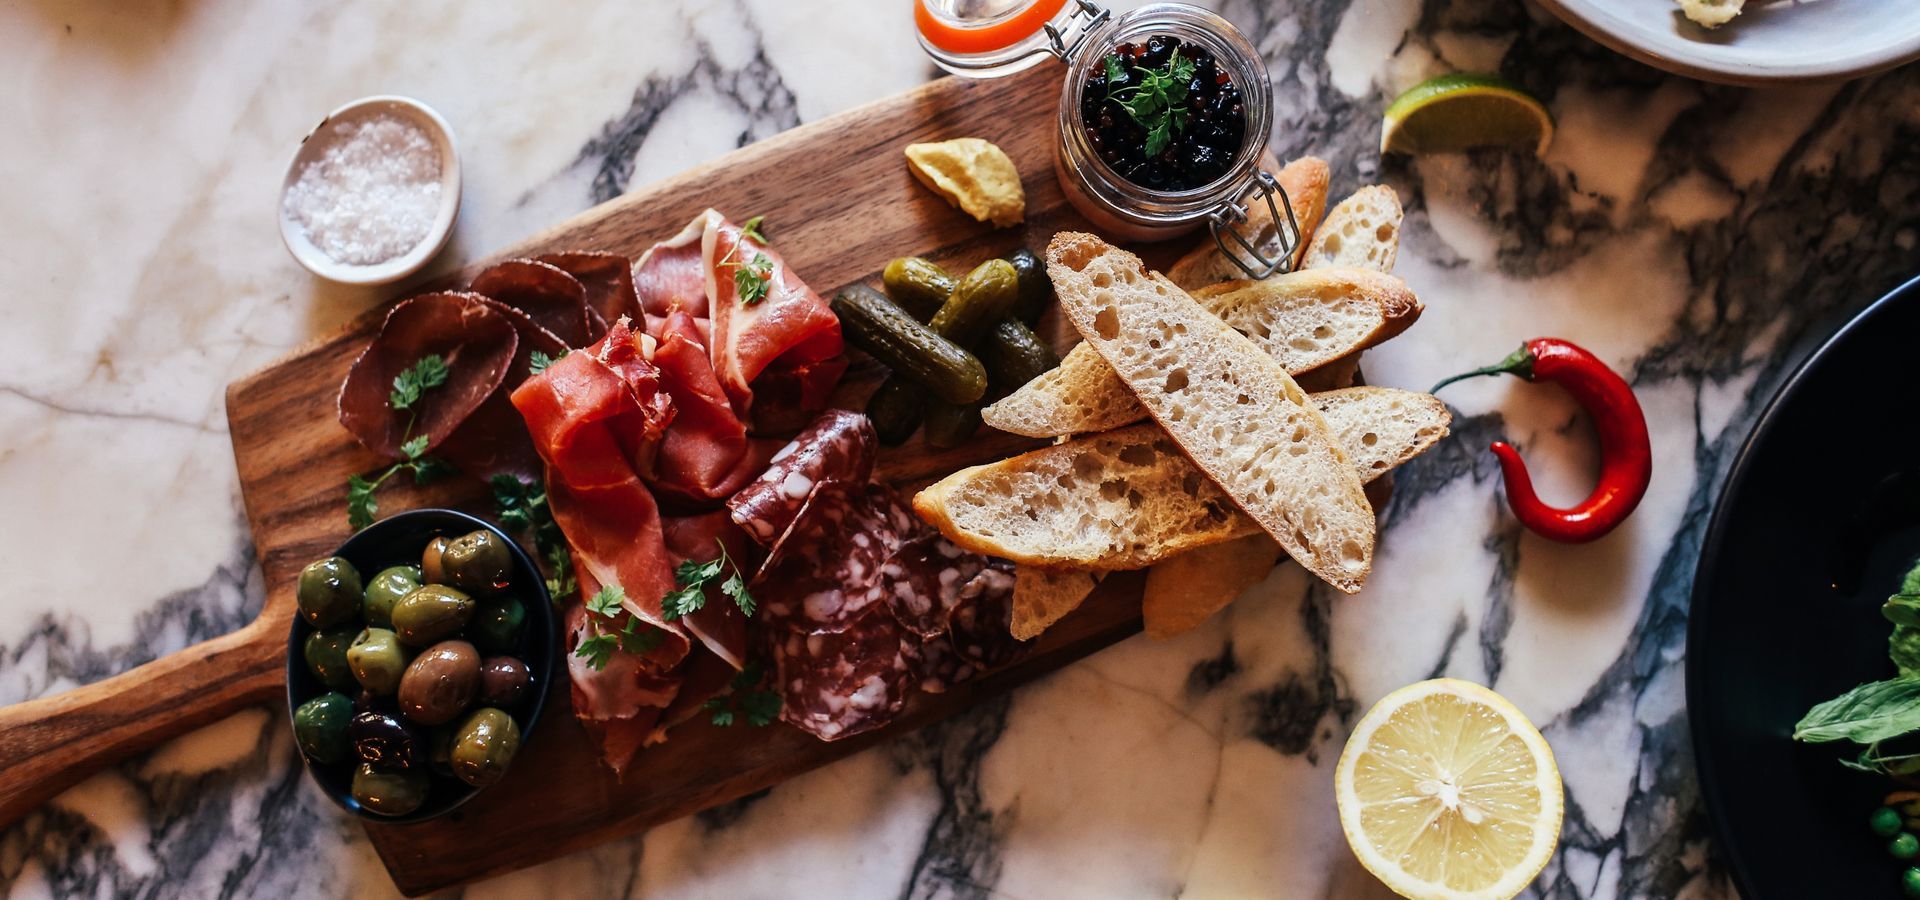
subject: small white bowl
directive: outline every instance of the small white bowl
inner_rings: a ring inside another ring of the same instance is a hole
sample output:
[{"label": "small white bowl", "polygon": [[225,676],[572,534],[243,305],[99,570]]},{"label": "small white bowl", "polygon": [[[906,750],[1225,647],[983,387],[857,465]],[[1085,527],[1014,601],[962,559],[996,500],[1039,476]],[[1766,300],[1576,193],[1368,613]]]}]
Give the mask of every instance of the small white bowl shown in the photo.
[{"label": "small white bowl", "polygon": [[[419,101],[402,96],[380,95],[358,99],[334,109],[304,137],[288,163],[279,194],[278,216],[282,240],[299,263],[317,276],[343,284],[376,285],[393,282],[419,271],[448,244],[461,199],[461,167],[451,127],[437,112]],[[309,240],[304,228],[287,214],[285,200],[288,189],[297,181],[306,164],[322,155],[334,139],[330,124],[363,119],[386,113],[418,125],[432,140],[441,160],[441,201],[437,215],[424,238],[405,254],[376,264],[365,265],[337,262]]]}]

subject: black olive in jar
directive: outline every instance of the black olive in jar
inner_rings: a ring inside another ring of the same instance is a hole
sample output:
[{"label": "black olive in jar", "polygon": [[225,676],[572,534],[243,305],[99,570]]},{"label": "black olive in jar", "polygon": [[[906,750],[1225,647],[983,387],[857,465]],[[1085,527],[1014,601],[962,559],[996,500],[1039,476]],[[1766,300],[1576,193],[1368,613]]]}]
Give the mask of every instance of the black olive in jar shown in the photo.
[{"label": "black olive in jar", "polygon": [[1142,42],[1120,42],[1092,71],[1082,93],[1081,115],[1094,151],[1120,177],[1151,190],[1173,192],[1202,188],[1226,175],[1246,141],[1246,111],[1241,91],[1207,48],[1168,36],[1153,36]]}]

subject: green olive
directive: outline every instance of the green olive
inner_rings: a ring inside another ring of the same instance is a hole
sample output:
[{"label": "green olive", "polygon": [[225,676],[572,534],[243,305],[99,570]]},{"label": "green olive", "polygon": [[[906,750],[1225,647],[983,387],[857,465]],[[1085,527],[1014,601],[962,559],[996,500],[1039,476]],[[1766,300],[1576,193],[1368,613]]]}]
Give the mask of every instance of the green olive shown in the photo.
[{"label": "green olive", "polygon": [[423,771],[382,770],[362,762],[355,771],[351,789],[353,797],[361,806],[372,812],[390,816],[406,815],[420,808],[426,800],[430,787],[429,776]]},{"label": "green olive", "polygon": [[469,628],[470,635],[475,645],[482,651],[488,653],[506,653],[514,651],[518,647],[526,618],[526,609],[519,601],[509,595],[480,602]]},{"label": "green olive", "polygon": [[436,644],[424,652],[407,667],[399,685],[398,699],[400,708],[410,721],[424,725],[438,725],[451,721],[471,704],[480,684],[480,658],[472,644],[461,640],[449,640]]},{"label": "green olive", "polygon": [[379,572],[366,586],[363,597],[362,618],[367,626],[386,628],[391,626],[391,610],[397,601],[423,584],[422,570],[417,566],[393,566]]},{"label": "green olive", "polygon": [[354,625],[341,625],[315,631],[305,640],[303,656],[314,677],[331,689],[343,691],[351,690],[357,685],[347,660],[347,650],[361,629]]},{"label": "green olive", "polygon": [[464,628],[473,616],[476,604],[468,594],[456,588],[439,584],[427,584],[402,598],[395,604],[392,615],[392,626],[401,641],[412,646],[425,646],[452,635]]},{"label": "green olive", "polygon": [[1920,868],[1911,867],[1904,870],[1901,877],[1902,888],[1905,896],[1912,898],[1920,898]]},{"label": "green olive", "polygon": [[331,557],[308,564],[302,571],[298,580],[297,603],[301,615],[316,628],[323,628],[343,622],[359,613],[362,591],[361,578],[349,561],[339,557]]},{"label": "green olive", "polygon": [[347,734],[347,725],[353,714],[353,704],[343,693],[329,691],[302,704],[294,712],[292,722],[297,744],[305,755],[317,762],[334,763],[346,758],[350,750]]},{"label": "green olive", "polygon": [[442,535],[432,539],[423,552],[421,569],[425,583],[446,583],[443,559],[445,549],[450,544],[450,540]]},{"label": "green olive", "polygon": [[447,583],[472,593],[487,593],[504,587],[508,582],[513,563],[512,555],[504,540],[490,530],[480,529],[453,539],[443,551],[440,565]]},{"label": "green olive", "polygon": [[1887,806],[1880,806],[1870,815],[1869,826],[1873,833],[1884,838],[1891,838],[1900,833],[1902,825],[1902,818],[1899,812]]},{"label": "green olive", "polygon": [[387,628],[373,627],[360,631],[347,650],[347,662],[356,680],[369,693],[376,696],[389,696],[397,691],[403,674],[409,663],[409,654],[393,631]]},{"label": "green olive", "polygon": [[484,787],[498,780],[505,772],[519,748],[520,736],[518,726],[508,714],[501,710],[489,707],[477,710],[467,717],[456,732],[450,756],[451,765],[457,777],[473,786]]},{"label": "green olive", "polygon": [[1901,832],[1889,842],[1888,851],[1891,856],[1898,860],[1911,860],[1920,855],[1920,840],[1910,833]]}]

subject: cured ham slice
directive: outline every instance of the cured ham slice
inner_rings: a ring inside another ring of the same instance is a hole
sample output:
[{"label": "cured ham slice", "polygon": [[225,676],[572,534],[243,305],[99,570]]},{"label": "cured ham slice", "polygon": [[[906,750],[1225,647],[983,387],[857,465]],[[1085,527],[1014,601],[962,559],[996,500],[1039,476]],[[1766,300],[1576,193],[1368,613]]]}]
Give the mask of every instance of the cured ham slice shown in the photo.
[{"label": "cured ham slice", "polygon": [[[603,667],[596,668],[588,657],[575,652],[583,641],[607,633],[611,622],[589,613],[582,602],[571,605],[565,617],[567,660],[571,697],[576,715],[601,747],[602,759],[617,776],[622,774],[634,753],[649,741],[664,713],[681,694],[681,678],[658,667],[648,657],[621,652],[610,653]],[[589,571],[583,569],[579,574],[581,591],[597,592],[601,587]]]},{"label": "cured ham slice", "polygon": [[[723,550],[745,580],[754,570],[754,554],[757,549],[722,510],[699,515],[666,519],[664,525],[665,546],[676,564],[688,561],[703,563],[718,558]],[[747,659],[747,621],[732,598],[721,592],[720,585],[729,571],[707,585],[705,606],[685,618],[686,627],[710,650],[737,671],[745,667]]]},{"label": "cured ham slice", "polygon": [[[703,243],[709,264],[707,276],[712,324],[711,351],[715,370],[736,411],[744,417],[750,412],[753,398],[751,382],[776,364],[794,370],[841,355],[843,347],[838,319],[824,300],[789,269],[777,250],[743,235],[740,228],[711,210],[703,214],[707,221]],[[765,296],[752,303],[743,302],[737,291],[736,273],[751,270],[764,259]]]},{"label": "cured ham slice", "polygon": [[708,353],[693,317],[684,310],[675,310],[664,317],[657,333],[659,343],[651,359],[661,372],[662,383],[672,399],[677,417],[661,443],[654,487],[688,505],[709,505],[729,497],[764,467],[770,449],[749,439],[744,425],[736,416],[712,369]]},{"label": "cured ham slice", "polygon": [[675,311],[684,312],[694,318],[701,333],[701,346],[709,345],[710,322],[708,288],[708,267],[704,239],[710,218],[718,218],[710,212],[697,217],[677,235],[650,248],[634,267],[634,283],[644,313],[647,333],[657,335],[662,322]]}]

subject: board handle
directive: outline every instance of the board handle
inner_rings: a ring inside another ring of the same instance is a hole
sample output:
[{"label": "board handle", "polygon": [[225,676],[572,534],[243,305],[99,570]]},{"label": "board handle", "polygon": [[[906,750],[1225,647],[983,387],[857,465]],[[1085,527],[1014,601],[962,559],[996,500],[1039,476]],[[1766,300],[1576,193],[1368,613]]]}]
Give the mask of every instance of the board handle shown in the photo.
[{"label": "board handle", "polygon": [[106,679],[50,696],[0,707],[0,830],[8,826],[52,797],[104,768],[176,736],[277,696],[285,684],[284,622],[276,629],[265,615],[240,630],[193,646]]}]

